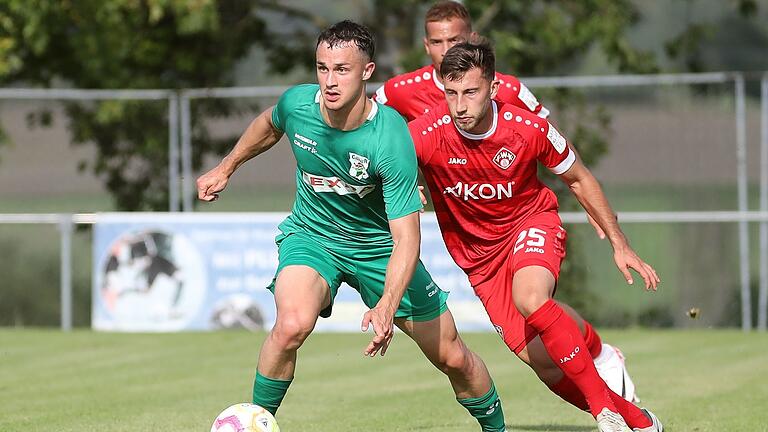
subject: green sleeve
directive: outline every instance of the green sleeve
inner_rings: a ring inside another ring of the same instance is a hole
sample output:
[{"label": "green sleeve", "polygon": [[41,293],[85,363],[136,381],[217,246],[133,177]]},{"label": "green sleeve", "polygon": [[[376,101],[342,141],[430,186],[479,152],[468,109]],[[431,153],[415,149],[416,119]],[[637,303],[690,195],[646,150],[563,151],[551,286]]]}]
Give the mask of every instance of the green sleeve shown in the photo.
[{"label": "green sleeve", "polygon": [[295,111],[298,106],[305,105],[309,103],[313,103],[320,86],[313,84],[306,84],[292,87],[282,94],[272,112],[272,122],[275,128],[285,132],[286,122],[289,116]]},{"label": "green sleeve", "polygon": [[388,116],[388,121],[383,130],[385,131],[384,138],[380,143],[377,170],[381,180],[386,212],[389,220],[396,219],[420,210],[422,206],[418,191],[418,165],[414,145],[407,126],[403,118],[399,116]]}]

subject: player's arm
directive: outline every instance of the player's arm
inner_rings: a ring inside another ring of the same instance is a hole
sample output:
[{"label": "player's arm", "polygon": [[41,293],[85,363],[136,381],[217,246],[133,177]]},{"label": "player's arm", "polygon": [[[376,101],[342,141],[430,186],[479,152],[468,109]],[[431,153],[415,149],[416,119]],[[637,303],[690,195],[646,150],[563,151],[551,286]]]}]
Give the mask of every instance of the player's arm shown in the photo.
[{"label": "player's arm", "polygon": [[394,245],[387,267],[382,297],[375,307],[368,311],[363,318],[362,328],[365,332],[372,323],[374,327],[375,336],[363,353],[373,356],[380,350],[383,356],[393,335],[394,316],[417,265],[420,246],[419,212],[423,207],[419,198],[417,179],[418,164],[413,140],[403,118],[392,116],[386,130],[385,138],[378,150],[376,171],[381,181],[382,193]]},{"label": "player's arm", "polygon": [[[600,239],[603,240],[606,238],[606,235],[599,223],[587,212],[586,214],[588,222],[593,228]],[[575,147],[571,147],[571,149],[578,158],[580,158],[577,151]],[[614,212],[613,218],[617,221],[617,216]]]},{"label": "player's arm", "polygon": [[375,356],[380,351],[383,356],[394,334],[394,316],[416,268],[420,251],[420,236],[419,213],[415,212],[405,216],[388,221],[394,244],[392,253],[387,266],[383,294],[376,306],[365,314],[362,325],[364,332],[371,323],[374,328],[375,335],[364,352],[365,355]]},{"label": "player's arm", "polygon": [[512,75],[497,73],[497,78],[501,81],[498,93],[496,99],[506,103],[512,104],[532,113],[541,118],[549,118],[550,112],[545,106],[540,103],[536,97],[528,87],[516,77]]},{"label": "player's arm", "polygon": [[272,115],[274,107],[270,107],[254,119],[239,139],[233,149],[222,160],[218,165],[197,179],[198,198],[205,201],[213,201],[218,198],[218,194],[225,188],[231,175],[245,162],[269,149],[277,143],[284,133],[272,123]]},{"label": "player's arm", "polygon": [[377,102],[385,105],[392,106],[392,102],[389,97],[393,92],[393,88],[391,83],[391,79],[385,82],[378,88],[376,90],[372,96],[372,99]]},{"label": "player's arm", "polygon": [[399,77],[393,77],[383,83],[374,93],[372,99],[379,103],[389,106],[398,111],[401,115],[406,116],[407,106],[405,103],[404,96],[402,92],[403,87],[395,88],[395,83],[399,81]]},{"label": "player's arm", "polygon": [[633,269],[641,275],[644,281],[646,289],[653,288],[655,291],[660,280],[653,268],[642,260],[630,246],[628,241],[621,229],[610,205],[598,182],[589,169],[577,158],[570,168],[558,176],[564,181],[587,212],[601,227],[610,241],[614,251],[614,259],[617,266],[629,284],[634,283],[629,268]]}]

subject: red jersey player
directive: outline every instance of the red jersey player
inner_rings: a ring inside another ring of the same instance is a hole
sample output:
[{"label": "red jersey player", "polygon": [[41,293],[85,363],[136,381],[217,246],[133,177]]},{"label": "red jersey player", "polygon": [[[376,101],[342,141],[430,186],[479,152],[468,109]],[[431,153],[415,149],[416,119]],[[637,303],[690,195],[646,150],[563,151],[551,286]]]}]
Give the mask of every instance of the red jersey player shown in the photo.
[{"label": "red jersey player", "polygon": [[[424,46],[427,53],[431,58],[432,64],[416,71],[392,78],[376,91],[374,98],[379,102],[393,107],[410,120],[426,112],[445,101],[443,81],[440,75],[440,65],[447,50],[455,44],[467,40],[473,35],[469,13],[462,4],[452,1],[442,1],[433,5],[426,13]],[[582,331],[598,372],[612,390],[630,401],[639,402],[635,391],[635,387],[625,367],[623,355],[617,348],[607,344],[603,344],[598,334],[591,325],[570,307],[561,303],[566,312],[575,319]],[[514,105],[531,112],[545,119],[549,113],[517,78],[495,72],[495,77],[499,82],[498,90],[494,100]],[[562,375],[556,367],[540,363],[538,358],[534,357],[526,360],[541,378],[551,387],[561,379]],[[603,239],[604,233],[591,217],[587,218]],[[555,385],[554,392],[560,392]]]},{"label": "red jersey player", "polygon": [[[439,71],[439,66],[446,51],[455,44],[467,40],[472,32],[467,10],[459,3],[449,1],[435,4],[426,14],[426,36],[424,40],[425,49],[434,63],[421,68],[389,79],[375,91],[374,99],[395,109],[409,121],[425,113],[430,112],[430,108],[444,101],[444,87]],[[517,77],[496,72],[495,78],[499,83],[499,89],[496,96],[497,100],[512,104],[534,113],[543,118],[548,118],[549,110],[541,105],[533,94]]]},{"label": "red jersey player", "polygon": [[556,195],[537,178],[537,164],[541,162],[564,181],[590,215],[599,223],[613,245],[615,262],[629,284],[633,283],[631,268],[642,276],[646,289],[656,289],[659,279],[654,269],[640,259],[628,244],[598,183],[567,141],[548,121],[516,106],[495,101],[500,84],[496,79],[493,50],[485,43],[460,43],[448,50],[441,64],[446,100],[409,124],[421,169],[429,186],[439,224],[448,250],[456,262],[467,274],[476,293],[483,303],[493,324],[509,348],[533,367],[542,380],[567,401],[590,412],[596,419],[600,431],[625,431],[628,425],[634,431],[650,432],[663,430],[657,418],[647,410],[641,410],[609,389],[599,376],[589,355],[588,345],[575,320],[552,300],[565,250],[566,231],[561,226]]}]

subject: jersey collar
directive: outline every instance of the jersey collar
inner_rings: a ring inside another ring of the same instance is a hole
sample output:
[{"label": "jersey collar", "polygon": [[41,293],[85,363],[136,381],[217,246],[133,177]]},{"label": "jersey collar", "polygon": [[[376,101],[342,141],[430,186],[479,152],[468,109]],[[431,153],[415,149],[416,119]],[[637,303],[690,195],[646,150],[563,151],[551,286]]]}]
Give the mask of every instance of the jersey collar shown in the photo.
[{"label": "jersey collar", "polygon": [[372,121],[376,115],[378,111],[378,104],[375,100],[371,99],[370,99],[372,103],[372,107],[366,119],[368,121]]},{"label": "jersey collar", "polygon": [[445,91],[445,87],[444,87],[443,83],[440,82],[437,76],[437,73],[433,64],[432,69],[432,79],[435,86],[443,92]]},{"label": "jersey collar", "polygon": [[[371,99],[370,99],[372,103],[372,107],[371,110],[366,118],[367,121],[372,121],[375,117],[378,111],[378,104],[375,100]],[[315,103],[320,103],[321,94],[321,90],[318,90],[315,96]]]},{"label": "jersey collar", "polygon": [[498,119],[498,110],[496,102],[492,99],[493,119],[492,125],[489,130],[482,134],[473,134],[465,131],[461,129],[453,122],[456,129],[462,136],[468,139],[475,140],[482,140],[488,138],[494,134],[497,127]]}]

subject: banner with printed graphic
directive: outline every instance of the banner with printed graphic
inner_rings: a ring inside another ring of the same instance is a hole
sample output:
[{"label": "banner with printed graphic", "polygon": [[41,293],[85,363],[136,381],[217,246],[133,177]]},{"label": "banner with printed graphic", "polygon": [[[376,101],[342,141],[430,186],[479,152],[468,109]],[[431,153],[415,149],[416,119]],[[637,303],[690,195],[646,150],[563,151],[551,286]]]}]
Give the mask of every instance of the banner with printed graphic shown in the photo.
[{"label": "banner with printed graphic", "polygon": [[[274,213],[195,214],[114,213],[98,215],[94,228],[92,325],[95,330],[116,331],[168,331],[243,328],[252,330],[269,329],[274,324],[275,312],[273,295],[266,288],[272,281],[277,264],[277,248],[274,242],[278,224],[287,215]],[[422,260],[442,290],[450,291],[449,305],[461,330],[492,330],[483,307],[472,291],[463,272],[455,265],[445,249],[433,213],[422,216]],[[316,331],[359,331],[362,315],[367,309],[354,289],[343,284],[335,300],[332,317],[318,320]]]}]

